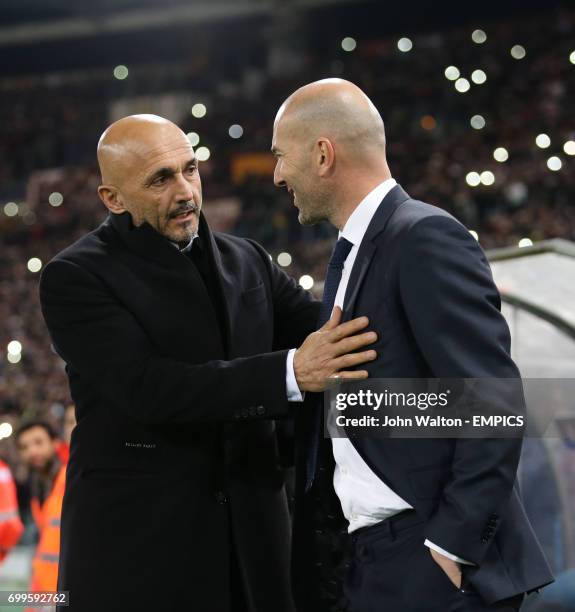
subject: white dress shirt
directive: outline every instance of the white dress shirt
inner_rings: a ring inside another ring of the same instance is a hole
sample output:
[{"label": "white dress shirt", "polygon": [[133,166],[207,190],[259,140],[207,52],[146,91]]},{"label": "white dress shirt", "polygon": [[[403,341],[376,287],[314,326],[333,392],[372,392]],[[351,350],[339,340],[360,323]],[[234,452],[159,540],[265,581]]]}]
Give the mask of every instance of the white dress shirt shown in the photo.
[{"label": "white dress shirt", "polygon": [[[360,528],[376,524],[394,515],[406,510],[413,509],[411,505],[386,485],[363,460],[347,437],[332,437],[332,444],[335,461],[334,484],[335,491],[339,498],[344,516],[349,522],[348,532],[352,532]],[[343,308],[344,297],[353,266],[362,241],[373,216],[384,198],[397,183],[391,178],[381,183],[368,194],[356,208],[347,221],[339,236],[345,238],[353,245],[345,261],[339,286],[336,295],[334,305]],[[447,552],[426,539],[424,544],[454,561],[465,563],[465,561]]]}]

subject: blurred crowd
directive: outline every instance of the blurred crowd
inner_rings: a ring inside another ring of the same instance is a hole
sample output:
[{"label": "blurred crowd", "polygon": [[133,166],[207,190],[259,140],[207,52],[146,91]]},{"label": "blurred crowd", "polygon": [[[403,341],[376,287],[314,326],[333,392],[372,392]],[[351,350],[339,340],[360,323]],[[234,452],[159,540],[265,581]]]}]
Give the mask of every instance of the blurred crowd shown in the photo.
[{"label": "blurred crowd", "polygon": [[[476,232],[484,249],[517,245],[521,237],[536,241],[552,238],[575,240],[575,158],[563,151],[564,142],[575,139],[575,124],[570,104],[575,95],[575,44],[575,12],[563,10],[530,18],[482,25],[486,38],[481,44],[471,39],[476,25],[411,35],[413,48],[403,53],[398,47],[398,37],[358,39],[354,51],[345,52],[338,41],[305,47],[296,70],[278,73],[260,53],[251,63],[222,72],[214,70],[206,50],[187,62],[133,66],[126,80],[116,80],[108,69],[0,79],[0,375],[0,409],[4,420],[16,427],[21,419],[43,417],[59,428],[70,399],[63,364],[53,352],[41,317],[37,292],[39,271],[30,268],[31,257],[42,263],[106,218],[96,193],[99,178],[94,153],[100,133],[122,109],[158,112],[183,100],[206,103],[206,116],[195,117],[187,111],[178,122],[185,131],[200,134],[199,146],[209,147],[210,158],[201,164],[205,212],[215,228],[259,240],[276,260],[279,253],[289,252],[287,272],[297,278],[304,274],[321,283],[335,234],[328,226],[301,227],[290,196],[272,185],[273,160],[269,152],[273,120],[279,104],[299,85],[331,75],[350,79],[364,89],[381,112],[386,125],[389,164],[394,176],[412,196],[445,208]],[[444,71],[454,65],[470,84],[469,91],[458,91]],[[493,172],[494,183],[472,187],[468,180],[469,172]],[[0,440],[0,454],[13,463],[18,459],[11,438]],[[15,339],[23,346],[17,364],[8,360],[7,345]],[[497,147],[505,147],[509,159],[498,163],[492,154]],[[546,162],[552,155],[561,158],[562,168],[553,172]],[[525,56],[516,60],[509,51],[515,44],[524,46]],[[238,123],[244,132],[240,138],[231,138],[227,128]],[[474,129],[469,121],[477,114],[486,120],[483,129]],[[541,149],[534,141],[542,133],[549,136],[550,146]],[[475,83],[470,75],[480,68],[486,75],[485,83]]]}]

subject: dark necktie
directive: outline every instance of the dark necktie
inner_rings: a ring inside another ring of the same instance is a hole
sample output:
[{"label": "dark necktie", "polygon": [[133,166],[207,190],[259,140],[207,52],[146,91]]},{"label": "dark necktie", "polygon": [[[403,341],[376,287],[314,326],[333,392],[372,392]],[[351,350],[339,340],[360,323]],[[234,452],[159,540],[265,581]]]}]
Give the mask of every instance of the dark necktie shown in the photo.
[{"label": "dark necktie", "polygon": [[336,294],[341,280],[344,263],[353,245],[353,244],[344,238],[340,238],[337,242],[334,248],[329,262],[324,285],[324,290],[322,302],[322,306],[318,323],[318,327],[322,327],[329,319],[334,306]]},{"label": "dark necktie", "polygon": [[[344,238],[340,238],[334,248],[328,266],[324,286],[324,290],[321,310],[318,322],[318,328],[323,326],[329,319],[334,306],[336,294],[341,280],[344,263],[351,249],[354,245]],[[323,405],[323,393],[318,393],[317,398],[317,404],[314,410],[310,411],[311,415],[310,439],[308,443],[308,449],[306,471],[306,491],[310,488],[314,481],[318,465]]]}]

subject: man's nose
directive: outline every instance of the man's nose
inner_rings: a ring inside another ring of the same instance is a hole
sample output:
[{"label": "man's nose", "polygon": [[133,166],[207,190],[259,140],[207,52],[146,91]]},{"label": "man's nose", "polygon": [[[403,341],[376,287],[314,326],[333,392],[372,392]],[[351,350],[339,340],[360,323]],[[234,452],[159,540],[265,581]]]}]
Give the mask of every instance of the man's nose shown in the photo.
[{"label": "man's nose", "polygon": [[194,199],[194,193],[192,187],[192,185],[181,173],[177,175],[177,201],[189,201]]},{"label": "man's nose", "polygon": [[274,185],[278,187],[283,187],[285,186],[285,182],[281,175],[280,171],[278,167],[279,164],[276,164],[274,171]]}]

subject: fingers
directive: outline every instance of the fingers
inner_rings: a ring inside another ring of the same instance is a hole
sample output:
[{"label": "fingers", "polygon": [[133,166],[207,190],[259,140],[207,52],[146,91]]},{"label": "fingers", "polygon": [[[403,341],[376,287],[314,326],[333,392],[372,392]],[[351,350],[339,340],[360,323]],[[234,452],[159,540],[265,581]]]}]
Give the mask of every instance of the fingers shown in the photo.
[{"label": "fingers", "polygon": [[332,361],[330,365],[337,371],[338,371],[344,368],[350,368],[376,359],[377,355],[376,351],[371,350],[360,353],[346,354]]},{"label": "fingers", "polygon": [[330,319],[322,326],[321,330],[328,330],[335,329],[339,325],[341,318],[342,311],[339,306],[335,306],[332,311]]},{"label": "fingers", "polygon": [[377,339],[377,334],[374,332],[366,332],[366,333],[343,339],[332,345],[334,358],[348,353],[352,353],[365,346],[374,343]]},{"label": "fingers", "polygon": [[369,319],[365,315],[338,325],[334,328],[329,330],[330,334],[329,340],[334,341],[339,340],[348,336],[356,334],[366,327],[369,323]]},{"label": "fingers", "polygon": [[359,371],[342,371],[329,377],[330,379],[345,380],[358,380],[367,379],[369,375],[366,370],[361,370]]}]

